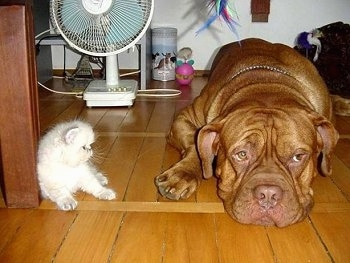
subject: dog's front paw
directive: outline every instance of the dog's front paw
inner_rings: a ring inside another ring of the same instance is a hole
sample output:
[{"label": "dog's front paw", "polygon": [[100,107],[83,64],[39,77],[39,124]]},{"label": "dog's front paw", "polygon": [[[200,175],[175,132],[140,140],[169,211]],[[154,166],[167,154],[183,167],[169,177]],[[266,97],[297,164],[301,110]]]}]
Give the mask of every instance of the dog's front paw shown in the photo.
[{"label": "dog's front paw", "polygon": [[111,189],[105,188],[97,194],[96,197],[103,200],[111,200],[116,199],[117,195],[116,192]]},{"label": "dog's front paw", "polygon": [[196,190],[199,184],[199,182],[195,175],[190,174],[183,171],[177,172],[170,168],[169,170],[155,178],[155,183],[161,195],[168,198],[173,200],[186,199],[192,195]]},{"label": "dog's front paw", "polygon": [[56,202],[58,209],[66,211],[68,211],[76,209],[78,203],[74,198],[70,197],[65,197],[60,199]]}]

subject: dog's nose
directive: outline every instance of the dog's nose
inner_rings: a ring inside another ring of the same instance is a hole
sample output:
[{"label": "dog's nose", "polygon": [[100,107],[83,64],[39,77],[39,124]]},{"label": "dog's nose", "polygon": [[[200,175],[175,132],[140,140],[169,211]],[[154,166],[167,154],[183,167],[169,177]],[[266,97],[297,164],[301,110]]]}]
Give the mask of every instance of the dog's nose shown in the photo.
[{"label": "dog's nose", "polygon": [[283,197],[283,193],[282,189],[278,186],[274,185],[259,185],[253,190],[253,194],[255,198],[258,202],[261,207],[265,209],[269,209],[275,207],[282,198]]}]

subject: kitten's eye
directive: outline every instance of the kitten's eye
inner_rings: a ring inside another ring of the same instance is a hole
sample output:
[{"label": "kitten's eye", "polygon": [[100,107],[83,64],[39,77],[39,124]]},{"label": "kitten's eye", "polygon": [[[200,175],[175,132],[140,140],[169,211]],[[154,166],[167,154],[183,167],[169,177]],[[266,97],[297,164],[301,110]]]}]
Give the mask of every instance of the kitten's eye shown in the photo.
[{"label": "kitten's eye", "polygon": [[246,151],[241,151],[237,153],[234,155],[234,158],[238,161],[242,161],[248,158],[247,153]]},{"label": "kitten's eye", "polygon": [[82,149],[85,151],[90,151],[91,150],[91,146],[89,145],[85,145],[87,146],[82,146]]}]

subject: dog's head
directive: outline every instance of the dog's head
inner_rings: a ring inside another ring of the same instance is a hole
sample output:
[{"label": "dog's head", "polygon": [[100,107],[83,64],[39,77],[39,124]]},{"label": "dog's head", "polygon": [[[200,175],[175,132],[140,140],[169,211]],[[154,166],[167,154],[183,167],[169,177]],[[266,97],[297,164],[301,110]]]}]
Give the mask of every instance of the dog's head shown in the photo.
[{"label": "dog's head", "polygon": [[218,193],[224,204],[225,209],[233,218],[242,223],[248,224],[271,225],[282,227],[301,221],[307,216],[313,205],[313,192],[311,188],[312,178],[319,173],[326,175],[331,174],[330,154],[338,139],[338,134],[331,123],[325,118],[313,112],[307,112],[300,109],[273,110],[258,108],[240,109],[219,120],[215,120],[201,129],[198,135],[198,151],[201,159],[204,178],[212,177],[213,171],[213,162],[215,158],[215,173],[218,178]]}]

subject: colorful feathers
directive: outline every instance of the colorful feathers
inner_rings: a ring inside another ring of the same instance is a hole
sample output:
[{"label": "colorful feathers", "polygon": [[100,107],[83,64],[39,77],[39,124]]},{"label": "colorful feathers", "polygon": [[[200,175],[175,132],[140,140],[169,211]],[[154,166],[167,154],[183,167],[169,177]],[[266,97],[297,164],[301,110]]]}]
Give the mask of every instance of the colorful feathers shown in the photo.
[{"label": "colorful feathers", "polygon": [[238,33],[236,29],[236,27],[240,25],[235,21],[234,17],[237,17],[237,14],[233,5],[230,1],[231,0],[209,0],[208,7],[210,16],[203,26],[198,30],[196,31],[196,35],[197,34],[210,27],[211,24],[218,19],[221,19],[225,21],[231,31],[235,34],[238,39],[239,37]]}]

